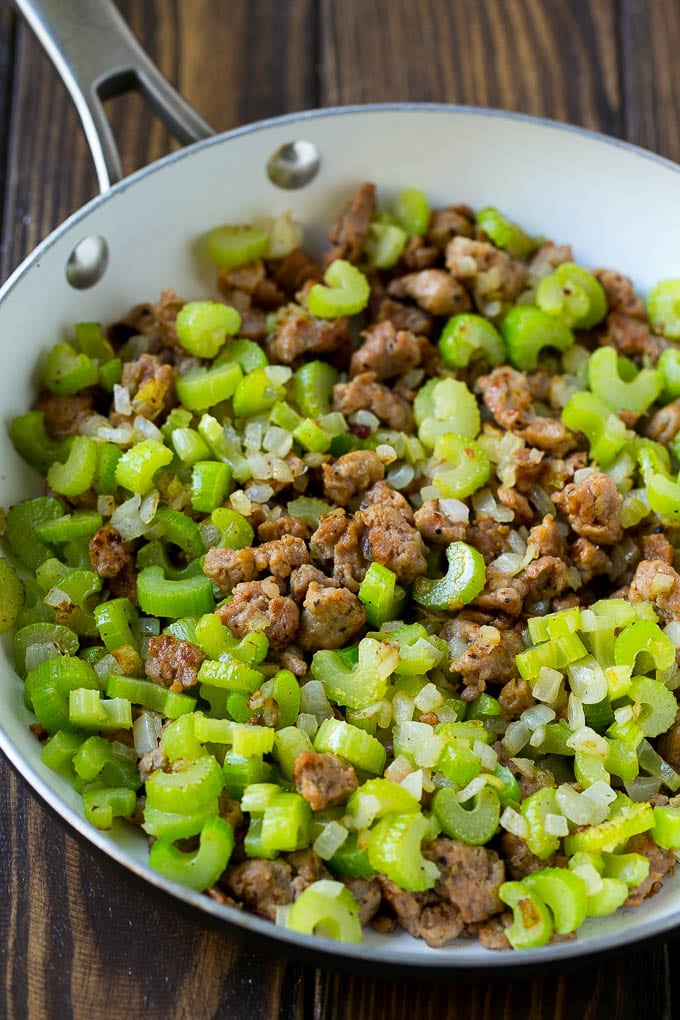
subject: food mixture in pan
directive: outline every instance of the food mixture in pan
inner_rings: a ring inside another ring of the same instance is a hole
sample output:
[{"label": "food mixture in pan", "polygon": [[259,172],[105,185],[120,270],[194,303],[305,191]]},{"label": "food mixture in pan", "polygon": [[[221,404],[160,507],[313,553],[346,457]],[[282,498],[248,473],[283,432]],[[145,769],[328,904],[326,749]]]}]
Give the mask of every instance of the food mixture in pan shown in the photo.
[{"label": "food mixture in pan", "polygon": [[633,905],[658,892],[680,853],[680,573],[680,345],[680,281],[662,281],[643,300],[616,270],[576,265],[570,246],[532,238],[495,208],[430,208],[425,194],[409,187],[380,211],[374,185],[365,183],[336,218],[321,262],[304,253],[301,228],[288,215],[246,226],[218,226],[205,240],[218,269],[217,300],[169,291],[107,328],[82,322],[43,359],[36,405],[9,426],[16,450],[45,477],[45,494],[7,509],[2,528],[10,560],[0,560],[4,629],[14,625],[14,657],[45,765],[67,776],[82,795],[85,817],[101,830],[134,824],[148,836],[150,865],[168,878],[296,931],[356,942],[367,924],[384,933],[400,927],[434,948],[467,936],[492,949],[525,949],[574,936],[584,921]]}]

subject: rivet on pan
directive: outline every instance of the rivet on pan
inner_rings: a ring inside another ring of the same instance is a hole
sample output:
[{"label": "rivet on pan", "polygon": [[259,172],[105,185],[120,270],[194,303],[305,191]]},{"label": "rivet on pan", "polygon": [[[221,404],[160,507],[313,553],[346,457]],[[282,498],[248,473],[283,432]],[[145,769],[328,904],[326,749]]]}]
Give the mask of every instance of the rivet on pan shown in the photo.
[{"label": "rivet on pan", "polygon": [[299,140],[284,144],[272,154],[267,164],[267,174],[272,183],[281,188],[288,190],[301,188],[313,180],[318,172],[320,164],[320,156],[315,144],[303,140]]},{"label": "rivet on pan", "polygon": [[66,267],[66,276],[70,285],[77,289],[87,289],[95,285],[102,277],[108,265],[108,246],[104,238],[98,235],[88,235],[79,241],[69,257]]}]

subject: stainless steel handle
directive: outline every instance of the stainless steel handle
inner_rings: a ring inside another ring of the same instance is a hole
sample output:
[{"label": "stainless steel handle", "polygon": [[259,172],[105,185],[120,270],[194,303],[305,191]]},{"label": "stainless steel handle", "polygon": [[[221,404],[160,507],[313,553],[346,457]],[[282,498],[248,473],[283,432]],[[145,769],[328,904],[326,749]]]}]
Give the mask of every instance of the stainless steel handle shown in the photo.
[{"label": "stainless steel handle", "polygon": [[35,33],[68,89],[80,117],[95,165],[100,190],[104,192],[123,176],[119,152],[102,101],[133,89],[138,89],[159,117],[180,142],[188,144],[215,134],[212,128],[175,89],[148,57],[111,0],[15,0],[15,4]]}]

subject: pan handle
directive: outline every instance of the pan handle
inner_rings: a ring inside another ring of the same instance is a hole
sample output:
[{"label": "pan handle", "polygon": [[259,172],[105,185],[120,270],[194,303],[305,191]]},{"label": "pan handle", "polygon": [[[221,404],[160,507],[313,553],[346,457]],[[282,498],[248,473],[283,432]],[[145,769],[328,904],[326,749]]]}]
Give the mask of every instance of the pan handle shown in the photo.
[{"label": "pan handle", "polygon": [[15,0],[16,5],[36,35],[66,85],[80,117],[94,162],[100,190],[104,192],[123,177],[120,155],[102,101],[134,89],[139,90],[159,117],[180,142],[188,144],[213,135],[214,130],[175,89],[152,62],[135,37],[111,0]]}]

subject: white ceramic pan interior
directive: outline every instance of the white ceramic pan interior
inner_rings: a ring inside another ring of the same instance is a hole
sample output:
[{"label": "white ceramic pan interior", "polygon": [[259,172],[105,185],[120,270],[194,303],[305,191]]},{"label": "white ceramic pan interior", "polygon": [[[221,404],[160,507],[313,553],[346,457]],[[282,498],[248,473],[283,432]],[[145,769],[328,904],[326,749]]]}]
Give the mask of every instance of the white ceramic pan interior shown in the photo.
[{"label": "white ceramic pan interior", "polygon": [[[405,104],[315,111],[264,122],[204,140],[124,180],[69,219],[27,259],[0,291],[0,332],[4,353],[0,384],[0,504],[6,507],[41,491],[41,480],[17,457],[6,435],[6,424],[33,402],[36,362],[53,343],[70,337],[75,321],[112,321],[137,303],[156,298],[163,287],[171,287],[188,300],[214,294],[214,271],[202,260],[196,241],[219,222],[243,222],[289,210],[306,228],[306,244],[319,249],[330,219],[359,183],[372,179],[386,203],[405,184],[424,188],[433,206],[464,202],[474,207],[495,204],[530,232],[573,244],[576,260],[590,266],[610,266],[632,277],[641,292],[661,278],[680,275],[680,167],[632,146],[563,125],[487,110]],[[434,950],[402,933],[383,937],[367,929],[363,946],[343,946],[314,938],[314,950],[380,964],[445,969],[457,972],[561,961],[619,948],[680,924],[680,876],[644,905],[582,926],[576,940],[522,953],[491,953],[470,940]],[[33,719],[22,704],[22,683],[14,673],[7,638],[0,650],[0,748],[32,786],[79,834],[152,884],[232,925],[309,950],[311,940],[224,906],[170,882],[148,867],[145,837],[122,825],[106,835],[84,822],[80,799],[67,783],[40,763],[40,746],[27,728]],[[270,182],[266,166],[276,149],[298,140],[314,145],[320,160],[318,173],[305,187],[286,191]],[[66,265],[76,245],[88,235],[105,239],[109,265],[97,285],[77,290],[67,282]]]}]

